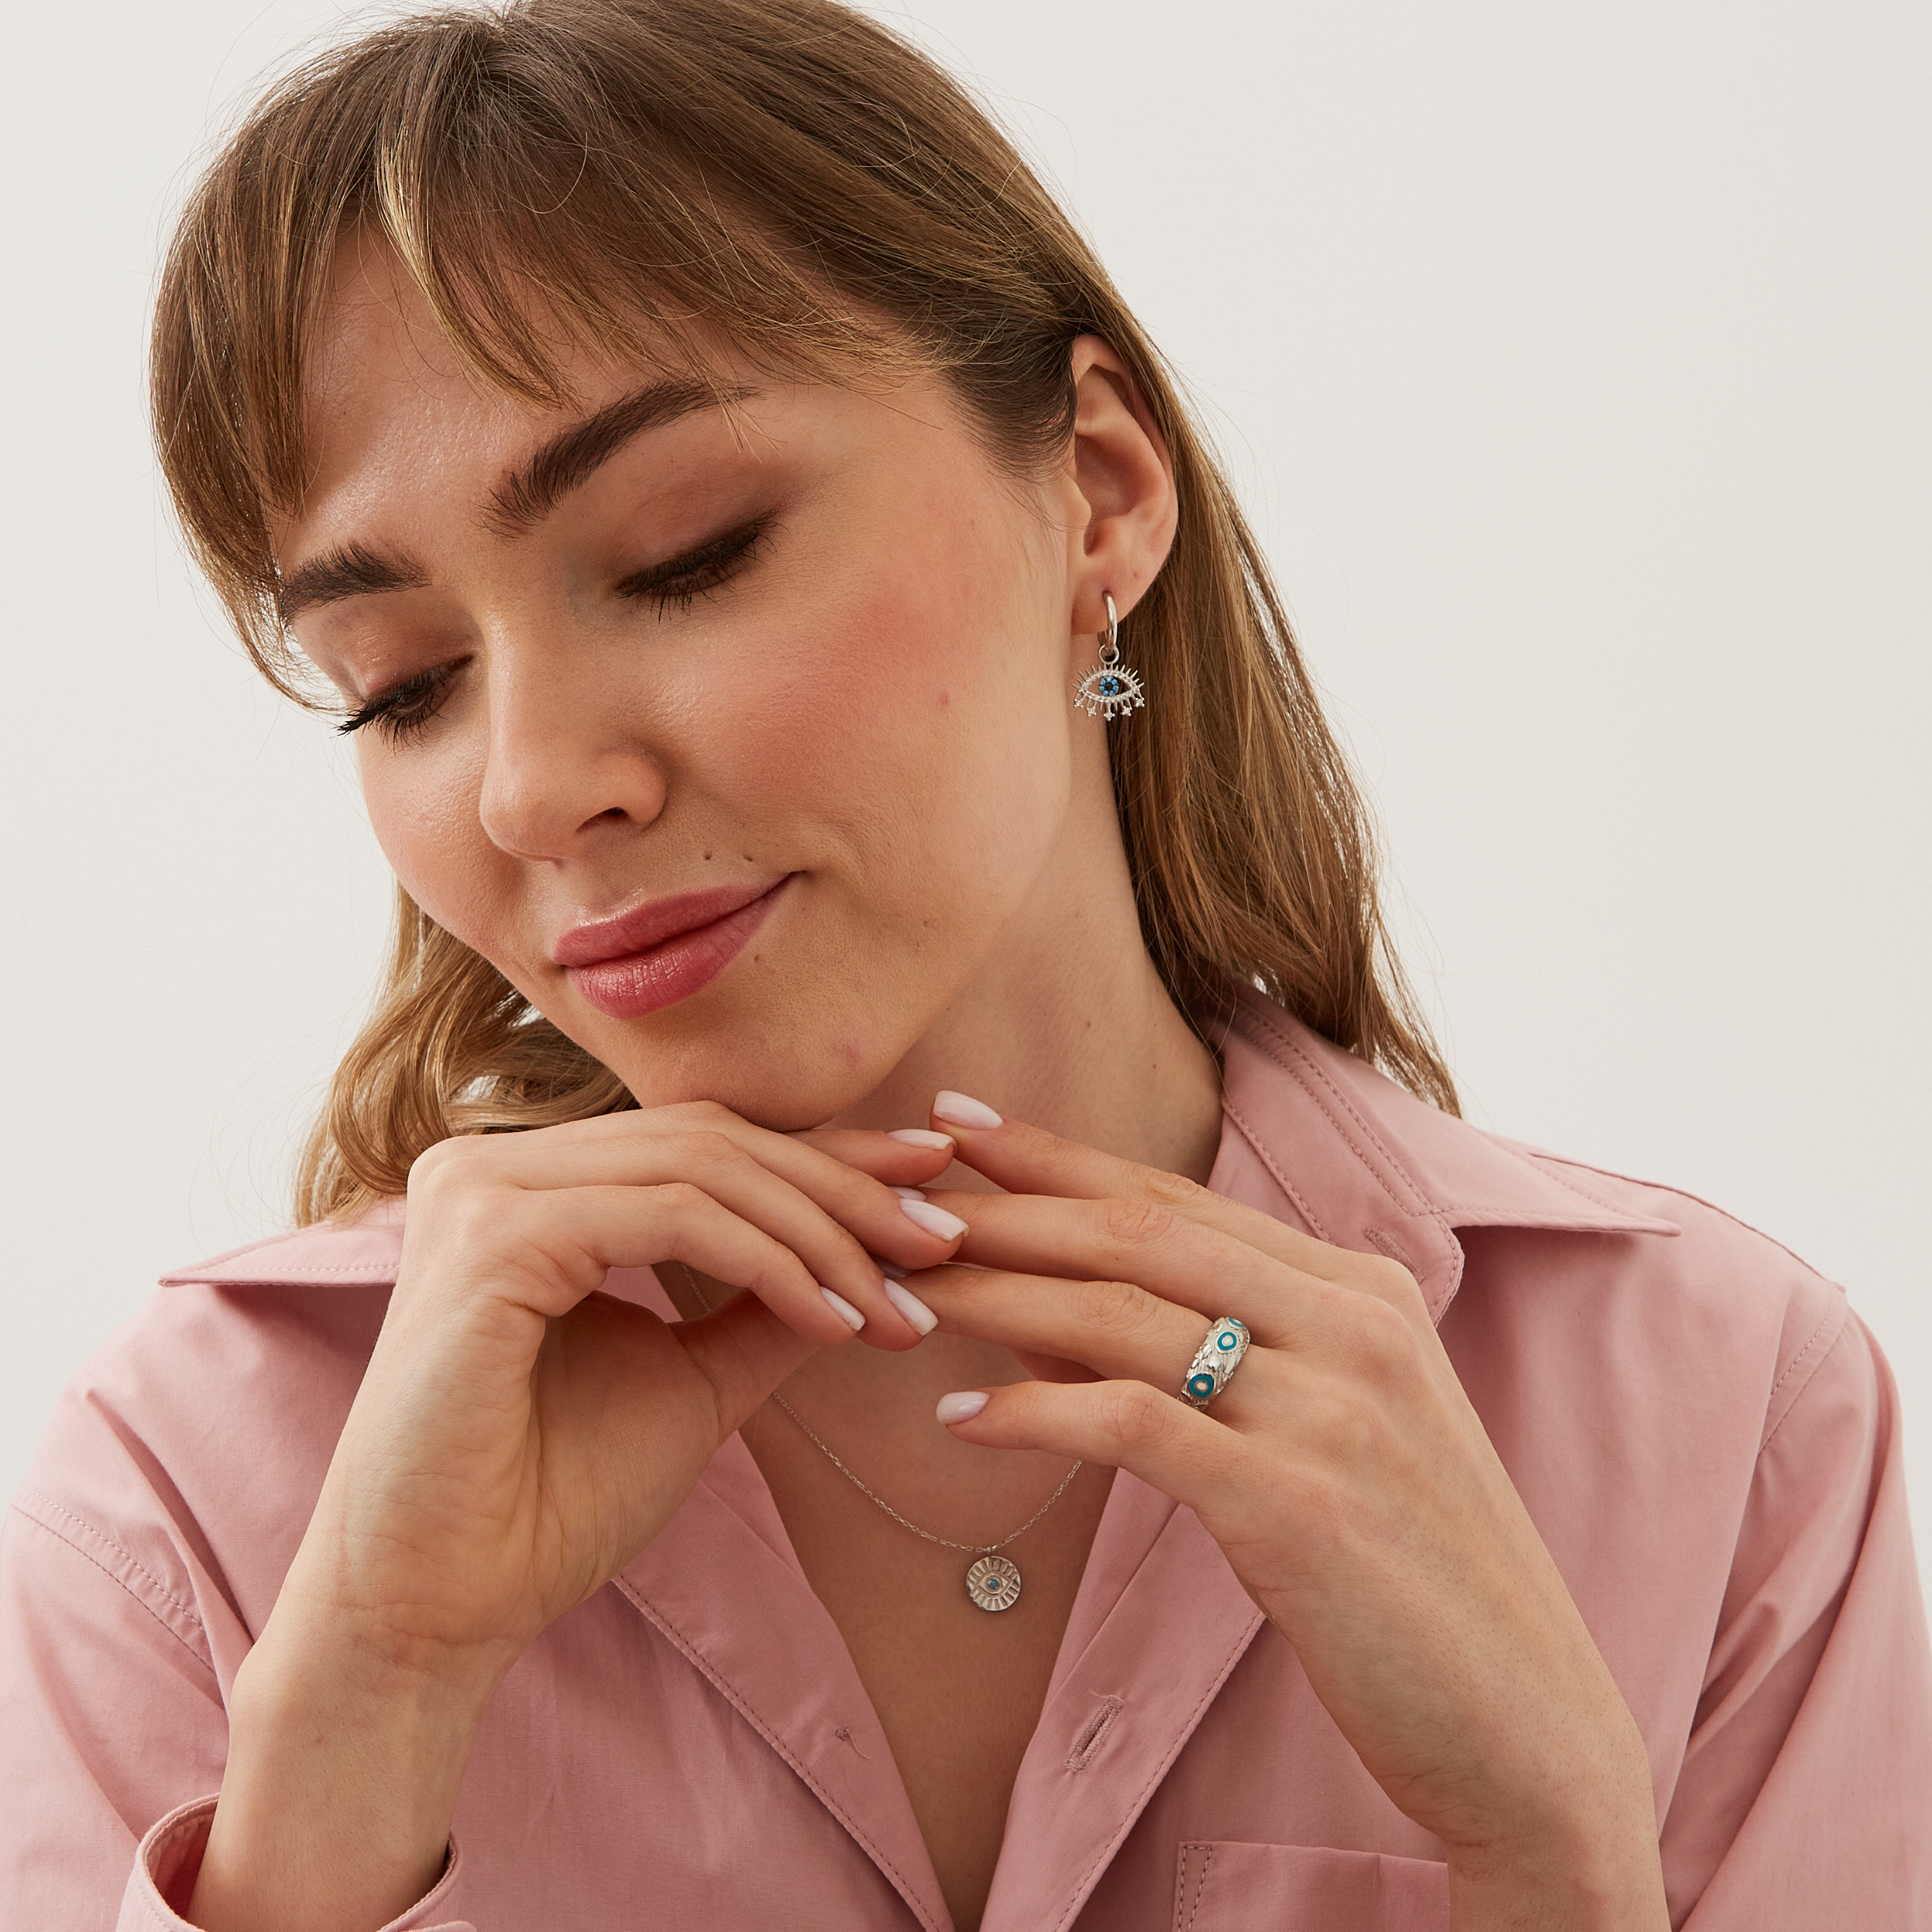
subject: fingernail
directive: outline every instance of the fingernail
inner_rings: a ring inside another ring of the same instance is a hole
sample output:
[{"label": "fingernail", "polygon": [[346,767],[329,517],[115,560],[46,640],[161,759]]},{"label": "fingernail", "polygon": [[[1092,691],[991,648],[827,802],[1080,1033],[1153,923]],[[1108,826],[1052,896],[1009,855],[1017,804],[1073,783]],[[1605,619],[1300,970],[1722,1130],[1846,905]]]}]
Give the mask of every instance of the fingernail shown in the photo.
[{"label": "fingernail", "polygon": [[902,1199],[902,1209],[907,1217],[923,1231],[949,1242],[967,1233],[968,1225],[957,1217],[927,1202],[923,1196],[917,1199]]},{"label": "fingernail", "polygon": [[883,1276],[889,1281],[902,1281],[906,1279],[910,1271],[889,1263],[880,1261],[877,1263]]},{"label": "fingernail", "polygon": [[949,1425],[971,1420],[982,1412],[991,1399],[988,1393],[975,1391],[949,1393],[942,1396],[936,1406],[936,1417],[941,1424]]},{"label": "fingernail", "polygon": [[937,1318],[932,1311],[909,1291],[889,1279],[884,1288],[886,1298],[915,1331],[923,1336],[931,1332],[937,1326]]},{"label": "fingernail", "polygon": [[909,1128],[891,1131],[886,1137],[901,1143],[920,1148],[936,1150],[951,1149],[955,1145],[952,1137],[927,1130]]},{"label": "fingernail", "polygon": [[894,1185],[893,1191],[903,1199],[922,1202],[927,1198],[923,1192],[916,1188]]},{"label": "fingernail", "polygon": [[828,1287],[821,1287],[821,1294],[828,1304],[855,1332],[861,1330],[866,1326],[866,1318],[857,1308]]},{"label": "fingernail", "polygon": [[984,1103],[955,1091],[942,1090],[935,1097],[931,1111],[935,1117],[961,1126],[981,1129],[997,1128],[1003,1124],[1002,1117]]}]

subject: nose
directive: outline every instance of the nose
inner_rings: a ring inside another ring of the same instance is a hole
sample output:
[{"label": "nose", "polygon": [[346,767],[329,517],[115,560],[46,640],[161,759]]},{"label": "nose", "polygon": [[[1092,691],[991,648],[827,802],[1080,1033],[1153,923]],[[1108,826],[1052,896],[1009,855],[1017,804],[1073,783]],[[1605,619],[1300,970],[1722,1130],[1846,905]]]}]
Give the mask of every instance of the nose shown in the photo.
[{"label": "nose", "polygon": [[489,733],[478,808],[484,832],[499,849],[520,858],[560,860],[580,856],[613,831],[648,826],[665,808],[666,784],[662,765],[634,730],[625,704],[585,665],[572,663],[569,652],[526,653],[513,649],[494,653],[488,681]]}]

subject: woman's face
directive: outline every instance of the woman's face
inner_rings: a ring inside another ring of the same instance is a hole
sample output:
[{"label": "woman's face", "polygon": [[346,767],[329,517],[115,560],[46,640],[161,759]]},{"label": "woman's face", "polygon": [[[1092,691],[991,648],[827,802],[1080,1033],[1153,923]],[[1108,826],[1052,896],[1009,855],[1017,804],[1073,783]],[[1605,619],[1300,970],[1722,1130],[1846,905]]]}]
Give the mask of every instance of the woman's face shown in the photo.
[{"label": "woman's face", "polygon": [[365,719],[355,737],[371,821],[393,868],[417,902],[651,1105],[705,1094],[777,1127],[830,1119],[870,1090],[996,956],[1040,944],[1079,874],[1072,845],[1107,777],[1101,728],[1072,709],[1075,618],[1107,587],[1123,604],[1138,584],[1091,584],[1094,515],[1074,459],[1039,484],[1017,484],[988,460],[940,383],[906,382],[887,393],[760,377],[721,361],[743,390],[730,413],[656,369],[578,362],[578,404],[550,415],[485,390],[460,369],[417,297],[358,262],[340,277],[311,385],[311,486],[302,516],[276,531],[286,606],[297,640]]}]

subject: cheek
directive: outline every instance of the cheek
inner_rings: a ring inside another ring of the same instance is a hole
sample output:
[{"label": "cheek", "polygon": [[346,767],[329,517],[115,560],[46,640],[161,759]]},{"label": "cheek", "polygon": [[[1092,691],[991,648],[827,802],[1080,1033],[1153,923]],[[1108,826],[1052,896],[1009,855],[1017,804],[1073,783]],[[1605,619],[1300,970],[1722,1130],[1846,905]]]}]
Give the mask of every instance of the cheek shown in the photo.
[{"label": "cheek", "polygon": [[740,692],[756,692],[730,728],[735,766],[756,784],[769,808],[817,820],[849,849],[846,856],[876,893],[875,914],[945,921],[940,904],[990,912],[1014,902],[1035,877],[1065,815],[1071,781],[1070,702],[1061,692],[1066,648],[1051,585],[995,508],[962,511],[955,505],[868,534],[866,557],[820,575],[815,596],[794,600],[784,637],[770,640],[757,674],[734,681]]},{"label": "cheek", "polygon": [[444,929],[477,949],[490,954],[493,935],[505,924],[515,885],[514,864],[485,835],[479,818],[480,764],[460,746],[389,749],[373,743],[358,751],[362,790],[371,827],[393,872],[417,906]]}]

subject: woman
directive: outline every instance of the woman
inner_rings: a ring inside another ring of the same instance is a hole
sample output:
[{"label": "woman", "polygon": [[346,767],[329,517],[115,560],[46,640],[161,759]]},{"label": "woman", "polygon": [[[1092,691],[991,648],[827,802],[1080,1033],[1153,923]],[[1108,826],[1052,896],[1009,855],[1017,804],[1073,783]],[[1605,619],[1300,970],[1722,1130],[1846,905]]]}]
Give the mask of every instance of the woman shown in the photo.
[{"label": "woman", "polygon": [[342,1068],[304,1169],[298,1233],[185,1270],[70,1393],[8,1532],[4,1577],[15,1803],[8,1889],[31,1922],[298,1930],[551,1926],[1723,1926],[1909,1922],[1932,1892],[1918,1826],[1932,1783],[1932,1697],[1885,1368],[1835,1288],[1699,1203],[1492,1140],[1454,1118],[1453,1088],[1385,957],[1361,813],[1257,555],[1158,358],[1084,247],[1000,137],[941,75],[880,29],[821,0],[531,0],[502,16],[437,15],[368,38],[278,88],[210,170],[175,243],[155,327],[157,424],[184,526],[267,675],[355,733],[369,811],[402,894],[387,992]]}]

